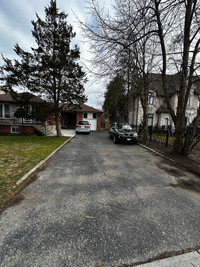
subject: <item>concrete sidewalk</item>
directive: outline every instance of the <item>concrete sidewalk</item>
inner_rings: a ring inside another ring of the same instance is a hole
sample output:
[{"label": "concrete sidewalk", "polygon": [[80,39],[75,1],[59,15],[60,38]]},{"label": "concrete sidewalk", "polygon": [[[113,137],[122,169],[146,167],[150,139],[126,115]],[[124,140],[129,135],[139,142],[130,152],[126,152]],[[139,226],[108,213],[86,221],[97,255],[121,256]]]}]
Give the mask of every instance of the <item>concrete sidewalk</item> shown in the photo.
[{"label": "concrete sidewalk", "polygon": [[76,135],[75,130],[69,129],[62,129],[61,128],[62,136],[65,136],[72,137]]},{"label": "concrete sidewalk", "polygon": [[140,265],[137,265],[137,267],[188,267],[192,266],[195,267],[199,267],[200,265],[200,251],[195,251],[193,252],[192,252],[176,256],[152,262]]},{"label": "concrete sidewalk", "polygon": [[[71,129],[61,129],[62,136],[73,137],[76,135],[75,130]],[[48,136],[56,136],[56,130],[55,130]]]}]

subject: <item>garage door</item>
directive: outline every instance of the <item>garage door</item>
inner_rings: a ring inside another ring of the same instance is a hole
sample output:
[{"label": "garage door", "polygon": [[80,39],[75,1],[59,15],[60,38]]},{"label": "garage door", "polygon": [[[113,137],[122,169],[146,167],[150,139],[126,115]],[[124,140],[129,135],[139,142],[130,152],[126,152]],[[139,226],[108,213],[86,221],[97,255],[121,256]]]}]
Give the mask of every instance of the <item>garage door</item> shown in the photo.
[{"label": "garage door", "polygon": [[87,114],[87,118],[88,122],[91,124],[91,130],[92,130],[96,131],[97,129],[97,119],[95,118],[93,118],[93,113],[89,113]]}]

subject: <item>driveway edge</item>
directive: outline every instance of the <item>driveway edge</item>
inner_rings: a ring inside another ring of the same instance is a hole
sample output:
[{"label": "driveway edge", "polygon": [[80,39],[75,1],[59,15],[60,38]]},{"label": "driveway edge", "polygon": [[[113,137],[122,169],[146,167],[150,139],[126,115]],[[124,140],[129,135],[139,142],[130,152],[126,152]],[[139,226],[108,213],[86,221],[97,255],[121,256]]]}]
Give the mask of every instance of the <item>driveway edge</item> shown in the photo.
[{"label": "driveway edge", "polygon": [[162,154],[158,152],[153,149],[149,148],[149,147],[142,144],[138,143],[138,145],[158,155],[159,155],[159,156],[164,158],[174,163],[175,163],[175,160],[172,159],[167,157]]},{"label": "driveway edge", "polygon": [[200,254],[198,250],[196,251],[195,251],[179,255],[155,261],[138,265],[135,266],[139,267],[170,267],[185,266],[199,266],[200,258]]},{"label": "driveway edge", "polygon": [[[64,146],[74,138],[76,136],[73,136],[71,137],[56,149],[43,160],[41,161],[27,173],[19,180],[16,182],[16,186],[17,186],[21,184],[23,182],[33,173],[46,162],[56,153]],[[13,187],[14,189],[15,187],[15,186]]]},{"label": "driveway edge", "polygon": [[[0,206],[0,214],[8,207],[12,205],[17,201],[17,203],[20,198],[20,195],[18,199],[18,196],[20,192],[24,188],[33,180],[34,180],[34,172],[35,172],[52,157],[61,149],[75,137],[77,135],[73,135],[67,140],[57,148],[50,154],[44,159],[41,161],[34,167],[28,172],[20,179],[15,183],[15,185],[10,188],[10,189],[6,192],[10,194]],[[31,179],[28,179],[29,178]]]}]

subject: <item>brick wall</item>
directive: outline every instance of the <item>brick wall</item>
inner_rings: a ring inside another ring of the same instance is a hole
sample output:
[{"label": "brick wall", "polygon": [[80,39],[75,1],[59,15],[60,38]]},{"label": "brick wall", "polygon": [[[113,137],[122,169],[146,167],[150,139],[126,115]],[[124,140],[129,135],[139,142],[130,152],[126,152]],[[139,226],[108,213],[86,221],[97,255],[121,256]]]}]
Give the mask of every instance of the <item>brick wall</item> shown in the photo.
[{"label": "brick wall", "polygon": [[22,127],[20,125],[19,130],[20,134],[33,135],[34,133],[34,128],[35,127],[31,126]]},{"label": "brick wall", "polygon": [[101,131],[101,119],[102,115],[103,114],[99,113],[97,115],[97,131]]},{"label": "brick wall", "polygon": [[76,122],[81,121],[79,120],[83,120],[83,113],[81,112],[77,112],[76,118]]},{"label": "brick wall", "polygon": [[27,126],[22,128],[22,126],[19,126],[19,133],[11,133],[11,126],[0,126],[0,136],[1,134],[4,135],[20,135],[18,134],[22,135],[20,134],[27,135],[34,135],[34,127],[32,126]]},{"label": "brick wall", "polygon": [[9,134],[10,132],[10,126],[0,126],[0,134]]}]

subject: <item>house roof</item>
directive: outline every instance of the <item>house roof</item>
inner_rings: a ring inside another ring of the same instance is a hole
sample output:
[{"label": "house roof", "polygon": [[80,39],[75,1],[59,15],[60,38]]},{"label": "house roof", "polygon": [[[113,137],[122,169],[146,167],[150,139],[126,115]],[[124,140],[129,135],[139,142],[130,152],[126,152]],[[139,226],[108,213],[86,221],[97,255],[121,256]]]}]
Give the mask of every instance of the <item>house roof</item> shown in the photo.
[{"label": "house roof", "polygon": [[[153,91],[156,91],[157,95],[162,96],[164,96],[164,92],[162,86],[162,78],[161,74],[151,73],[150,72],[149,80],[150,82],[149,89]],[[180,88],[180,73],[175,73],[177,74],[170,75],[166,75],[166,81],[168,86],[169,94],[172,95],[173,95],[179,92]],[[193,77],[194,94],[200,95],[200,77],[197,76]]]},{"label": "house roof", "polygon": [[[99,113],[103,113],[103,112],[99,110],[85,104],[82,105],[78,108],[74,105],[60,104],[60,106],[64,106],[63,107],[62,111],[67,112],[75,111],[84,112]],[[0,96],[0,101],[3,102],[16,102],[10,94],[1,93]],[[39,97],[38,96],[32,95],[30,102],[39,103],[46,103],[46,101],[45,101]]]},{"label": "house roof", "polygon": [[85,104],[83,104],[79,107],[77,107],[74,105],[69,105],[71,106],[64,104],[63,103],[63,107],[62,111],[71,112],[69,111],[84,112],[99,113],[103,113],[103,112],[99,110]]},{"label": "house roof", "polygon": [[[10,94],[0,94],[0,101],[3,102],[16,102]],[[45,101],[39,97],[34,95],[33,94],[30,100],[30,102],[39,103],[44,103]]]}]

